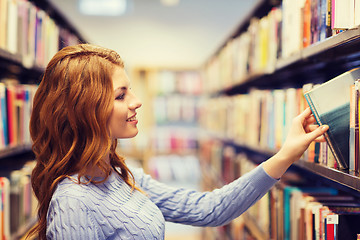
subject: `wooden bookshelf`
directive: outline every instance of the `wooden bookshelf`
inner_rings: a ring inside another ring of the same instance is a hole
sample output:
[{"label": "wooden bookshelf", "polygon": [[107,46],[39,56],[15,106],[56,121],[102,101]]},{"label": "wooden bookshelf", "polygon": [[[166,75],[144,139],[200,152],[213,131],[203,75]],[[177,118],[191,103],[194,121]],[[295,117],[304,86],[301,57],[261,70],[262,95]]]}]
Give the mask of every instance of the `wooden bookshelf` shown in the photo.
[{"label": "wooden bookshelf", "polygon": [[344,186],[350,188],[359,192],[360,194],[360,180],[359,176],[352,175],[346,172],[324,166],[320,164],[303,161],[299,161],[295,163],[295,165],[300,167],[317,175],[327,179],[331,180]]},{"label": "wooden bookshelf", "polygon": [[[360,65],[360,27],[347,30],[343,32],[307,47],[287,58],[278,59],[274,72],[250,75],[241,83],[219,91],[214,96],[224,95],[229,96],[235,95],[241,93],[245,93],[254,87],[261,89],[272,88],[277,88],[291,85],[294,86],[300,86],[305,83],[311,82],[320,83],[324,82],[350,69]],[[302,78],[305,73],[309,74],[316,74],[315,80],[307,78]],[[324,73],[319,75],[318,71],[323,71]]]},{"label": "wooden bookshelf", "polygon": [[13,54],[9,52],[6,50],[0,48],[0,59],[5,62],[9,63],[13,63],[19,65],[23,64],[22,63],[22,58],[20,54]]},{"label": "wooden bookshelf", "polygon": [[22,56],[19,54],[13,54],[9,52],[6,50],[0,48],[0,66],[1,72],[0,77],[9,77],[18,79],[20,82],[27,83],[39,83],[41,79],[42,75],[44,71],[44,68],[36,66],[34,66],[30,68],[28,68],[22,65]]},{"label": "wooden bookshelf", "polygon": [[320,42],[315,43],[305,48],[294,54],[288,58],[284,58],[278,59],[275,72],[280,71],[295,64],[297,68],[298,64],[305,63],[304,67],[308,67],[306,63],[310,64],[317,60],[325,61],[329,61],[333,62],[335,58],[348,57],[349,54],[352,55],[356,53],[355,49],[360,45],[360,28],[358,27],[356,28],[347,30],[343,32],[328,38]]},{"label": "wooden bookshelf", "polygon": [[[218,112],[226,115],[228,110],[234,108],[234,112],[229,113],[231,119],[235,111],[240,111],[234,99],[239,95],[246,94],[257,97],[256,95],[251,95],[253,89],[262,90],[270,90],[294,88],[300,90],[306,83],[321,84],[347,71],[360,66],[360,25],[340,32],[331,29],[333,35],[314,43],[309,46],[300,48],[290,54],[277,54],[274,66],[266,66],[258,69],[256,63],[253,67],[252,57],[259,57],[254,52],[246,62],[246,73],[228,73],[235,70],[238,65],[231,66],[223,72],[223,68],[227,68],[234,60],[236,64],[242,63],[243,59],[229,60],[228,56],[235,57],[228,50],[228,46],[233,46],[234,41],[244,33],[248,33],[249,27],[254,19],[260,22],[263,17],[269,17],[268,13],[275,7],[280,6],[282,1],[272,0],[261,0],[254,9],[225,42],[214,54],[204,66],[205,75],[209,74],[209,99],[214,100],[223,98],[232,100],[233,105],[223,101],[215,102],[215,104],[225,104],[224,108],[219,108]],[[329,186],[349,194],[360,200],[360,178],[358,174],[354,175],[347,172],[334,169],[318,163],[310,162],[302,159],[293,164],[289,171],[294,171],[314,182],[314,186]],[[210,128],[215,127],[204,131],[209,138],[216,139],[226,145],[234,146],[237,152],[244,152],[254,163],[259,164],[275,154],[277,150],[269,148],[260,147],[260,139],[258,144],[249,144],[248,138],[242,140],[223,137],[226,135],[239,137],[244,132],[230,133],[228,128],[223,132],[212,132],[225,128],[235,123],[225,117],[226,121],[222,119],[216,124],[209,124]],[[256,239],[267,239],[266,235],[247,214],[243,214],[246,218],[245,224]],[[247,55],[246,42],[241,42],[241,54],[239,48],[236,44],[234,53]],[[209,117],[214,116],[216,111],[210,111]],[[252,46],[258,38],[251,38]],[[247,123],[247,120],[243,120],[241,115],[242,124]],[[255,107],[263,106],[262,102]],[[255,51],[250,45],[250,51]],[[235,79],[241,74],[241,79]],[[262,34],[257,32],[256,37]],[[260,109],[252,109],[257,112]],[[209,173],[207,178],[212,177]],[[234,79],[225,79],[229,77]]]},{"label": "wooden bookshelf", "polygon": [[14,156],[25,152],[29,152],[33,150],[31,150],[31,146],[30,144],[27,144],[23,145],[19,145],[11,147],[6,147],[5,149],[1,149],[0,152],[0,158],[4,158]]},{"label": "wooden bookshelf", "polygon": [[[285,74],[286,77],[292,77],[298,82],[295,84],[304,84],[310,81],[310,79],[303,79],[302,81],[296,76],[299,72],[308,70],[310,75],[314,72],[321,70],[328,73],[316,81],[320,82],[324,82],[360,64],[358,58],[360,55],[360,27],[347,30],[332,37],[303,49],[303,50],[287,59],[280,59],[273,73],[255,76],[251,76],[245,81],[230,88],[220,91],[217,96],[225,95],[230,96],[246,92],[254,87],[264,88],[273,87],[279,87],[279,82],[283,82],[283,84],[289,84],[280,75]],[[306,170],[355,190],[360,192],[360,177],[356,176],[317,164],[303,161],[298,161],[296,165]],[[249,151],[261,153],[265,156],[270,156],[276,152],[269,149],[262,149],[256,146],[250,146],[240,143],[235,143],[240,147]],[[297,68],[296,72],[293,68]]]}]

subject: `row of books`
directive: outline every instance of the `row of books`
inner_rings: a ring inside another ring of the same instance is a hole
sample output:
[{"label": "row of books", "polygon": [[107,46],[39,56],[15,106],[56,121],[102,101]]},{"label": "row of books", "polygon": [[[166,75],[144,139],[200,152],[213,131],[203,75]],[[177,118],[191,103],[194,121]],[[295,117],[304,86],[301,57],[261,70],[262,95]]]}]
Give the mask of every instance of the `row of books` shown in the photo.
[{"label": "row of books", "polygon": [[259,18],[254,17],[250,21],[248,29],[235,38],[229,40],[216,56],[213,56],[205,65],[203,69],[204,78],[207,82],[205,91],[210,92],[216,92],[220,89],[224,89],[244,81],[250,77],[255,75],[273,72],[279,59],[286,59],[298,53],[303,49],[318,42],[322,41],[347,29],[360,25],[359,15],[360,3],[354,0],[303,0],[294,2],[291,0],[283,0],[281,5],[277,7],[273,7],[266,16]]},{"label": "row of books", "polygon": [[200,178],[201,173],[200,169],[199,160],[195,155],[190,155],[167,154],[165,155],[157,155],[150,158],[148,165],[149,173],[156,179],[162,182],[167,182],[165,183],[173,182],[177,182],[178,184],[185,183],[190,183],[197,184]]},{"label": "row of books", "polygon": [[23,65],[29,68],[35,66],[44,67],[55,53],[62,47],[65,45],[72,45],[78,43],[79,39],[73,34],[66,29],[59,26],[44,10],[40,9],[32,2],[28,0],[0,0],[0,48],[6,50],[11,53],[20,55],[22,57]]},{"label": "row of books", "polygon": [[190,153],[196,151],[198,146],[197,141],[198,143],[197,137],[198,139],[197,129],[193,127],[176,127],[169,126],[171,127],[154,127],[150,136],[150,144],[153,152],[162,154],[163,153]]},{"label": "row of books", "polygon": [[359,221],[360,217],[360,201],[353,196],[342,193],[335,189],[327,187],[316,187],[305,184],[303,186],[289,185],[283,182],[271,189],[270,196],[270,239],[297,239],[301,240],[310,239],[328,240],[339,239],[358,239],[360,235],[359,231],[360,229]]},{"label": "row of books", "polygon": [[[360,78],[360,69],[352,69],[323,84],[306,84],[301,88],[294,88],[267,90],[252,89],[248,94],[243,94],[227,97],[209,99],[208,103],[204,104],[200,117],[200,122],[207,129],[224,137],[231,139],[239,144],[244,144],[252,147],[259,146],[264,150],[278,151],[285,140],[293,119],[297,115],[310,105],[313,112],[319,124],[326,124],[331,127],[325,135],[327,143],[312,143],[302,159],[307,161],[319,163],[335,169],[347,170],[356,175],[359,171],[359,133],[358,129],[359,121],[359,84],[356,79]],[[332,96],[330,100],[328,96]]]},{"label": "row of books", "polygon": [[23,84],[19,84],[16,80],[10,79],[3,79],[0,83],[0,150],[10,147],[22,146],[31,144],[31,139],[29,129],[29,124],[32,107],[32,100],[37,88],[37,85]]},{"label": "row of books", "polygon": [[210,98],[207,102],[202,105],[202,109],[199,120],[203,127],[226,138],[232,139],[239,143],[243,142],[249,145],[276,150],[280,148],[285,138],[293,118],[305,109],[307,105],[304,97],[302,88],[289,88],[285,89],[265,90],[253,89],[247,94],[242,94],[231,96],[226,96],[218,98]]},{"label": "row of books", "polygon": [[156,95],[165,95],[177,93],[187,95],[197,95],[201,94],[203,90],[203,86],[202,77],[199,71],[191,70],[183,70],[179,71],[171,70],[161,70],[156,72],[156,76],[152,80],[155,87],[154,89]]},{"label": "row of books", "polygon": [[[339,191],[339,190],[318,184],[315,186],[307,179],[294,172],[287,172],[277,184],[261,199],[250,208],[243,214],[244,220],[238,219],[230,223],[227,234],[231,233],[229,237],[223,239],[238,239],[238,235],[243,231],[244,225],[251,229],[255,224],[255,229],[253,235],[257,236],[256,239],[296,239],[300,240],[311,239],[325,240],[340,239],[357,239],[360,235],[360,201],[355,197]],[[213,168],[218,168],[211,177],[213,181],[205,180],[205,190],[210,190],[220,187],[217,183],[222,182],[230,182],[250,171],[257,166],[248,154],[237,149],[233,146],[210,140],[200,143],[201,162],[202,166],[209,165]]]},{"label": "row of books", "polygon": [[324,187],[294,186],[284,184],[280,184],[270,190],[270,206],[272,206],[270,213],[272,225],[270,235],[272,239],[287,239],[285,240],[296,239],[302,240],[309,239],[330,240],[339,239],[357,239],[360,235],[360,204],[359,200],[350,195],[346,195],[332,188]]},{"label": "row of books", "polygon": [[156,124],[160,125],[164,124],[179,123],[196,124],[198,118],[199,106],[199,98],[196,96],[188,96],[180,94],[171,94],[173,95],[161,96],[163,95],[157,96],[153,99],[154,118],[155,117]]},{"label": "row of books", "polygon": [[13,237],[18,235],[19,229],[28,224],[33,219],[35,219],[36,215],[37,201],[31,189],[30,177],[31,171],[34,166],[34,161],[30,161],[23,166],[23,168],[9,172],[2,172],[0,179],[0,192],[1,196],[0,201],[1,210],[0,225],[0,239],[3,240],[13,239]]}]

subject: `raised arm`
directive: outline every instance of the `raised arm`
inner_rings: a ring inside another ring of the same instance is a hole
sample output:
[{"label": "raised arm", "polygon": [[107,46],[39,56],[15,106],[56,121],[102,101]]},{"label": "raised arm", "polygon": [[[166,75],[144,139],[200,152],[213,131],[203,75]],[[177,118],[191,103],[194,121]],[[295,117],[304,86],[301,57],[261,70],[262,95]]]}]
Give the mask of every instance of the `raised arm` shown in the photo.
[{"label": "raised arm", "polygon": [[141,169],[132,170],[135,177],[136,181],[149,197],[159,208],[167,221],[175,222],[185,224],[199,226],[219,226],[225,224],[237,217],[251,206],[265,194],[277,181],[269,176],[261,165],[231,183],[211,192],[201,192],[187,189],[170,187],[153,179],[148,175],[144,174]]}]

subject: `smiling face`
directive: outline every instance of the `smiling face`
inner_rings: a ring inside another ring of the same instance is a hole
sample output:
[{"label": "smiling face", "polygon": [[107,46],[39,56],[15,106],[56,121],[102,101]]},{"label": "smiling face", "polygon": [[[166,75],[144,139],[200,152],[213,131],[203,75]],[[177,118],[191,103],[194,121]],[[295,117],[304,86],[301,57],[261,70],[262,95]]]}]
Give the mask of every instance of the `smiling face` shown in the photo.
[{"label": "smiling face", "polygon": [[109,122],[109,126],[112,138],[130,138],[136,136],[138,132],[137,125],[138,121],[136,118],[136,110],[142,105],[138,98],[134,95],[130,88],[130,81],[124,69],[120,67],[115,67],[113,75],[112,75],[114,91],[114,103],[113,110],[110,117]]}]

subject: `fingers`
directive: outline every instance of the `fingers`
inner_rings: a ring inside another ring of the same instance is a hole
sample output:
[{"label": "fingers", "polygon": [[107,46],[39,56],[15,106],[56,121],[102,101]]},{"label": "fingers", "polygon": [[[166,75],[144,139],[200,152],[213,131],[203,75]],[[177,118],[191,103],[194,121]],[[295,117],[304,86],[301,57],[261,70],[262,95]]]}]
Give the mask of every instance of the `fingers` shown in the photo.
[{"label": "fingers", "polygon": [[307,133],[310,132],[314,131],[315,130],[319,127],[319,125],[315,125],[311,124],[312,125],[306,125],[305,128],[304,128]]},{"label": "fingers", "polygon": [[308,118],[312,113],[309,107],[305,109],[299,116],[300,118],[304,120]]},{"label": "fingers", "polygon": [[302,122],[303,126],[305,126],[309,124],[315,123],[316,121],[316,120],[313,114],[312,113],[310,108],[309,107],[305,109],[302,113],[298,115],[298,119]]},{"label": "fingers", "polygon": [[313,140],[313,141],[318,142],[325,142],[326,140],[324,136],[325,135],[322,135],[320,136]]},{"label": "fingers", "polygon": [[[308,137],[309,137],[311,141],[323,141],[325,140],[323,136],[324,133],[328,130],[329,126],[327,125],[322,125],[317,127],[313,130],[308,133]],[[308,126],[311,128],[314,128],[312,127]]]},{"label": "fingers", "polygon": [[316,120],[314,116],[314,115],[311,114],[307,119],[306,117],[306,122],[308,123],[312,123],[316,122]]}]

